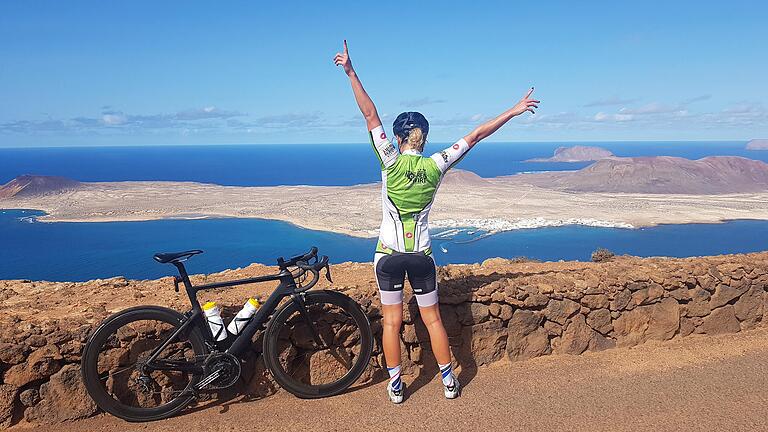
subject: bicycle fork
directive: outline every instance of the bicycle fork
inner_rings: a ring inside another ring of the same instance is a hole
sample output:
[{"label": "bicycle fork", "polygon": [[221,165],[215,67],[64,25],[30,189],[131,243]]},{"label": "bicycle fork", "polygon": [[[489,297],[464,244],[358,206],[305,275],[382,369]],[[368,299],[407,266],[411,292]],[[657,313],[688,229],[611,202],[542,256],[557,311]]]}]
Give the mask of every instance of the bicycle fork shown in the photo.
[{"label": "bicycle fork", "polygon": [[325,343],[321,338],[314,323],[311,318],[306,308],[306,304],[304,301],[304,297],[303,293],[299,294],[293,294],[292,299],[304,321],[308,327],[315,343],[320,349],[325,349],[329,347]]}]

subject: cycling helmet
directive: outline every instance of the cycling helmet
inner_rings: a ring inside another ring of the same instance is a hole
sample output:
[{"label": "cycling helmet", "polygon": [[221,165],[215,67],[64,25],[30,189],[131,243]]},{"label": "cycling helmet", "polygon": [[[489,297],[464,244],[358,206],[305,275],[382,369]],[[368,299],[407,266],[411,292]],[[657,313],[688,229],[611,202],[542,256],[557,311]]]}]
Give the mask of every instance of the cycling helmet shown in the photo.
[{"label": "cycling helmet", "polygon": [[425,137],[426,137],[429,131],[429,124],[426,118],[420,112],[404,112],[397,116],[393,123],[393,131],[396,136],[403,138],[407,137],[411,129],[420,128]]}]

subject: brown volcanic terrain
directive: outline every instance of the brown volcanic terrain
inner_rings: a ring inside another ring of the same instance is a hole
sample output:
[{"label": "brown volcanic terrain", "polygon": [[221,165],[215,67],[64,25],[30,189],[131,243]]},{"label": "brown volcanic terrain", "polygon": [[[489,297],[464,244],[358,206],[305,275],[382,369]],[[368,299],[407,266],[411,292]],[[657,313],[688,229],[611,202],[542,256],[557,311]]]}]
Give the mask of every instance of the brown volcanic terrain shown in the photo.
[{"label": "brown volcanic terrain", "polygon": [[768,150],[768,139],[754,139],[750,141],[749,141],[746,147],[747,150]]},{"label": "brown volcanic terrain", "polygon": [[614,157],[613,153],[606,149],[600,147],[590,146],[574,146],[570,147],[560,147],[556,149],[553,156],[549,158],[536,158],[527,160],[526,162],[576,162],[593,161],[611,157]]},{"label": "brown volcanic terrain", "polygon": [[[641,168],[649,163],[616,158],[603,160],[579,172],[527,174],[506,177],[482,178],[468,171],[453,170],[445,177],[435,200],[430,220],[433,226],[454,227],[487,227],[494,231],[509,229],[504,227],[558,225],[577,223],[600,226],[633,227],[686,223],[712,223],[734,219],[753,219],[768,220],[768,189],[758,176],[765,171],[766,164],[739,158],[707,158],[711,161],[735,160],[733,166],[717,167],[711,164],[703,171],[727,178],[685,177],[676,163],[698,165],[701,161],[677,160],[661,174],[674,180],[663,184],[666,190],[688,190],[694,193],[668,194],[644,177],[657,178],[660,173],[643,172]],[[284,186],[242,187],[186,182],[136,182],[81,183],[77,189],[33,197],[17,196],[0,200],[1,209],[38,209],[48,214],[37,219],[46,222],[96,222],[217,217],[260,218],[286,221],[302,227],[365,237],[376,237],[381,222],[380,183],[346,186]],[[625,173],[596,168],[626,164]],[[584,188],[605,189],[607,185],[620,192],[583,192]],[[752,165],[756,166],[752,179],[743,169]],[[638,189],[650,191],[646,193],[628,193]],[[727,190],[728,193],[716,194],[715,190]],[[564,176],[574,176],[570,182]],[[716,187],[709,187],[712,180]]]},{"label": "brown volcanic terrain", "polygon": [[[484,385],[467,386],[467,394],[457,402],[443,401],[435,376],[437,371],[424,326],[408,287],[402,336],[403,348],[402,368],[408,384],[407,395],[415,399],[394,410],[420,408],[422,413],[438,413],[450,403],[468,410],[486,402],[501,408],[492,414],[499,422],[522,408],[535,412],[552,408],[563,392],[574,391],[564,402],[572,407],[585,398],[602,398],[601,404],[612,404],[605,392],[627,396],[626,402],[664,409],[658,415],[675,416],[684,408],[693,421],[697,413],[720,409],[723,403],[765,403],[765,354],[768,350],[768,252],[686,259],[617,257],[607,262],[514,262],[498,258],[471,265],[451,265],[438,268],[440,310],[451,344],[459,377],[467,385],[475,375],[488,374]],[[43,424],[90,417],[98,411],[83,389],[79,375],[80,351],[90,331],[109,314],[135,305],[156,304],[184,311],[188,304],[183,295],[173,292],[171,278],[139,281],[117,278],[80,283],[19,281],[0,281],[0,300],[5,308],[0,318],[0,429],[19,422]],[[340,290],[358,301],[368,314],[377,339],[381,336],[380,307],[371,263],[341,263],[333,266],[334,286],[321,278],[318,288]],[[334,401],[352,401],[360,395],[368,395],[369,405],[385,403],[383,389],[378,385],[374,394],[363,389],[384,380],[383,357],[377,342],[370,366],[352,393],[315,402],[313,406],[332,415]],[[257,343],[243,371],[250,371],[237,390],[249,400],[264,398],[280,391],[257,356],[262,347]],[[222,305],[228,321],[248,296],[266,293],[274,287],[270,283],[206,292],[201,301],[215,300]],[[192,277],[196,284],[274,273],[276,268],[253,264],[246,268]],[[605,407],[586,404],[580,414],[616,423],[604,430],[619,430],[632,424],[605,414]],[[659,348],[653,360],[613,353],[615,348],[632,347],[648,342]],[[596,356],[605,350],[607,362],[585,377],[574,355]],[[705,348],[720,345],[718,335],[745,332],[742,343],[707,352]],[[230,406],[220,401],[202,412],[211,427]],[[661,348],[660,342],[672,340],[671,345],[706,335],[711,338],[680,349]],[[561,382],[520,392],[513,378],[527,377],[526,383]],[[702,354],[714,357],[718,366],[701,375]],[[326,429],[360,430],[352,424],[335,424],[324,417]],[[549,371],[536,367],[547,361],[533,357],[560,356]],[[306,407],[308,402],[283,398],[281,402]],[[241,419],[240,425],[253,417],[253,412]],[[501,365],[512,365],[513,369],[492,369]],[[539,397],[541,402],[530,404],[530,397]],[[118,349],[130,350],[137,346],[129,344]],[[762,411],[750,420],[765,418]],[[375,409],[393,409],[387,403]],[[642,387],[650,381],[663,384]],[[482,395],[487,391],[495,396],[490,399]],[[732,430],[757,429],[733,426]],[[96,430],[86,425],[78,430]],[[194,271],[194,259],[187,264]],[[288,422],[282,428],[293,430]]]},{"label": "brown volcanic terrain", "polygon": [[441,182],[441,186],[445,186],[447,185],[460,187],[462,186],[466,187],[487,185],[488,183],[487,179],[483,178],[471,171],[459,169],[452,169],[444,176]]},{"label": "brown volcanic terrain", "polygon": [[81,185],[78,181],[63,177],[55,176],[27,175],[22,175],[0,187],[0,199],[19,197],[29,198],[43,196],[68,191],[72,191],[78,189]]},{"label": "brown volcanic terrain", "polygon": [[716,156],[693,160],[678,157],[659,156],[655,157],[613,158],[600,160],[589,166],[578,171],[525,174],[507,177],[511,180],[540,187],[575,192],[632,193],[665,194],[718,194],[760,192],[768,190],[768,165],[764,162],[740,157],[724,156]]},{"label": "brown volcanic terrain", "polygon": [[765,402],[768,398],[768,376],[764,371],[768,350],[768,328],[746,332],[713,336],[694,336],[659,344],[652,343],[576,356],[550,356],[509,364],[501,362],[459,376],[464,387],[461,398],[446,402],[437,378],[429,375],[403,377],[406,387],[406,401],[398,406],[386,402],[386,380],[370,385],[358,385],[353,391],[331,398],[311,400],[299,399],[284,391],[265,399],[236,398],[224,404],[214,403],[169,419],[146,424],[125,422],[107,414],[62,425],[26,425],[13,429],[35,432],[172,432],[187,431],[204,432],[245,431],[244,424],[256,423],[260,431],[319,431],[380,432],[394,425],[412,425],[416,418],[424,431],[557,431],[580,432],[669,431],[768,431],[768,419],[765,415]]}]

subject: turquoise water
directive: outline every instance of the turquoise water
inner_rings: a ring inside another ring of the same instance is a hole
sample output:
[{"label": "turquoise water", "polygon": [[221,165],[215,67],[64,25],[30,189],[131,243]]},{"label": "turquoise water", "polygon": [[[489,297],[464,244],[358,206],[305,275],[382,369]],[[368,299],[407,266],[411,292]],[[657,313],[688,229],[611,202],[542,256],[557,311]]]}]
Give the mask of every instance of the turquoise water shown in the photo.
[{"label": "turquoise water", "polygon": [[[346,261],[371,261],[375,241],[320,231],[306,230],[284,222],[254,219],[165,220],[141,222],[78,223],[35,223],[33,216],[43,214],[36,211],[0,210],[0,279],[36,279],[62,281],[78,281],[122,275],[131,278],[155,278],[173,274],[173,266],[157,264],[151,257],[156,252],[199,248],[206,251],[187,262],[191,273],[208,273],[247,265],[253,262],[272,264],[277,256],[285,256],[304,251],[314,244],[335,263]],[[499,256],[508,258],[523,256],[545,260],[573,259],[588,260],[592,251],[602,246],[617,253],[644,256],[688,256],[768,250],[768,221],[749,221],[741,220],[718,224],[665,225],[643,229],[625,229],[570,226],[512,231],[465,243],[483,233],[469,235],[465,232],[448,240],[434,240],[434,248],[437,264],[478,262],[490,257]]]}]

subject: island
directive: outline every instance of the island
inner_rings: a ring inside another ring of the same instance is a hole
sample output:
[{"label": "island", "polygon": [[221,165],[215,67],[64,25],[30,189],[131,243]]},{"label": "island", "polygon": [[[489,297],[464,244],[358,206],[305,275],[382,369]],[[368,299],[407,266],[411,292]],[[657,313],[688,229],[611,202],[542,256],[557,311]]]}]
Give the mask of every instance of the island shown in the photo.
[{"label": "island", "polygon": [[[768,219],[768,164],[745,158],[718,156],[696,160],[664,157],[604,159],[578,171],[526,174],[484,179],[471,172],[455,169],[447,174],[436,197],[430,217],[430,227],[475,227],[491,233],[517,229],[576,224],[605,227],[635,228],[660,224],[711,223],[734,219]],[[185,182],[141,181],[113,182],[76,182],[31,193],[31,188],[18,189],[18,178],[0,188],[0,209],[36,209],[46,212],[38,220],[44,222],[84,222],[137,221],[170,218],[203,218],[224,217],[272,219],[286,221],[305,228],[341,233],[361,237],[376,237],[381,217],[379,183],[348,186],[289,186],[245,187]],[[39,180],[27,178],[28,184],[40,184]]]},{"label": "island", "polygon": [[678,157],[657,156],[652,157],[617,158],[603,159],[578,171],[565,171],[525,174],[507,177],[509,182],[534,185],[541,188],[575,192],[667,194],[691,194],[698,195],[731,194],[759,192],[768,190],[768,163],[741,157],[729,156],[713,156],[695,160]]},{"label": "island", "polygon": [[746,146],[747,151],[748,150],[768,150],[768,139],[752,139],[754,140],[750,140]]},{"label": "island", "polygon": [[27,174],[18,177],[14,179],[0,188],[0,199],[16,197],[35,197],[61,193],[62,192],[75,190],[81,186],[81,182],[64,177],[54,176],[32,175]]},{"label": "island", "polygon": [[590,146],[572,146],[570,147],[560,147],[556,149],[553,156],[549,158],[536,158],[527,160],[524,162],[579,162],[594,161],[615,156],[614,154],[608,150],[600,147]]}]

